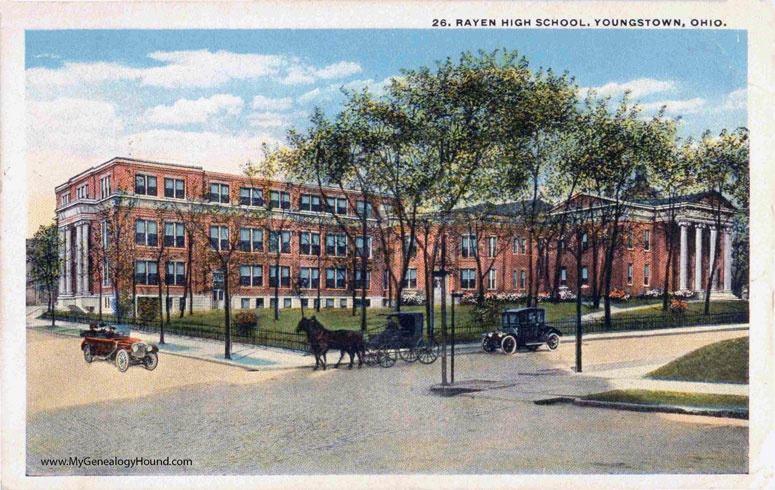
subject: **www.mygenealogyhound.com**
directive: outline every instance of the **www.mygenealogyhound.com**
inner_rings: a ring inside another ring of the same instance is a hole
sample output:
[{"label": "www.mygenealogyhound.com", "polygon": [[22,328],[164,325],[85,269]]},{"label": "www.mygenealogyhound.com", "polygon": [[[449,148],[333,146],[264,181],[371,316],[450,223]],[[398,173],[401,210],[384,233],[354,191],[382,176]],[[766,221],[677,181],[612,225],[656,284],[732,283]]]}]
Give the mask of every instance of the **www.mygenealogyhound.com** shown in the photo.
[{"label": "www.mygenealogyhound.com", "polygon": [[141,457],[131,458],[101,458],[79,457],[72,456],[67,458],[59,458],[41,459],[41,466],[65,466],[81,468],[85,466],[108,466],[129,468],[133,468],[139,466],[192,466],[192,460],[187,458],[183,459],[165,458],[145,458]]}]

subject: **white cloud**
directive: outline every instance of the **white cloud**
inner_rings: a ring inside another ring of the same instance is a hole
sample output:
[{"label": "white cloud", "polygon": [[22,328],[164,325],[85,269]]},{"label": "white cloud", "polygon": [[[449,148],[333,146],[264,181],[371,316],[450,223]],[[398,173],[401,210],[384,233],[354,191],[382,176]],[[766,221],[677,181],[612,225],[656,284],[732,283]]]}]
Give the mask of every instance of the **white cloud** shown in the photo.
[{"label": "white cloud", "polygon": [[319,88],[316,88],[303,94],[297,97],[297,102],[303,104],[311,102],[320,98],[323,91]]},{"label": "white cloud", "polygon": [[98,148],[103,147],[106,140],[116,136],[123,128],[123,124],[116,114],[114,106],[108,102],[73,98],[60,98],[47,101],[32,101],[28,103],[27,116],[27,146],[34,149],[53,148],[62,148],[78,151],[91,147]]},{"label": "white cloud", "polygon": [[171,106],[158,106],[148,109],[145,114],[146,119],[155,124],[182,125],[206,122],[210,118],[226,115],[231,116],[239,115],[243,109],[244,103],[241,98],[228,94],[217,94],[207,98],[200,98],[196,100],[180,99]]},{"label": "white cloud", "polygon": [[143,85],[168,88],[215,87],[232,80],[272,78],[286,84],[308,84],[320,79],[333,79],[340,78],[362,71],[358,63],[343,61],[319,68],[301,62],[298,58],[280,55],[269,55],[223,51],[196,50],[192,51],[160,51],[149,53],[147,57],[163,65],[144,68],[136,68],[109,62],[79,63],[65,62],[61,68],[31,68],[26,71],[28,85],[32,88],[38,88],[124,80],[137,80]]},{"label": "white cloud", "polygon": [[386,89],[393,80],[398,80],[402,77],[388,77],[380,81],[376,81],[372,79],[351,81],[344,84],[330,84],[326,87],[313,89],[297,97],[297,103],[304,104],[316,101],[325,101],[332,100],[334,96],[340,94],[342,89],[350,91],[360,91],[365,87],[373,96],[379,96],[384,95]]},{"label": "white cloud", "polygon": [[287,97],[285,98],[270,98],[260,95],[256,95],[252,101],[251,108],[258,110],[285,110],[291,107],[292,103],[292,99]]},{"label": "white cloud", "polygon": [[647,78],[643,78],[621,83],[613,82],[597,87],[586,87],[581,89],[582,92],[592,89],[600,96],[615,96],[623,93],[629,89],[631,97],[636,98],[657,93],[672,91],[676,88],[676,82],[668,80],[659,80]]},{"label": "white cloud", "polygon": [[746,110],[747,98],[747,88],[738,89],[726,95],[720,109],[722,111],[735,111]]},{"label": "white cloud", "polygon": [[286,114],[271,112],[264,112],[262,113],[253,113],[248,116],[248,119],[252,127],[275,128],[284,127],[290,123],[290,116]]},{"label": "white cloud", "polygon": [[684,100],[670,100],[660,101],[643,104],[641,106],[645,112],[658,111],[662,106],[666,106],[666,112],[673,114],[695,114],[704,110],[708,102],[706,99],[697,97],[692,99]]}]

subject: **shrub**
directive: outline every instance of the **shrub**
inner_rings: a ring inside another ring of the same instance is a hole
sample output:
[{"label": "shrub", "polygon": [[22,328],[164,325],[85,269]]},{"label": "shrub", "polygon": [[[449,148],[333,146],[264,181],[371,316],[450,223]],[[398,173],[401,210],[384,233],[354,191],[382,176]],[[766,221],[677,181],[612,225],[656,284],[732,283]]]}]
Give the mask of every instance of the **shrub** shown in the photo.
[{"label": "shrub", "polygon": [[662,290],[658,288],[654,288],[654,289],[647,290],[639,294],[638,297],[641,298],[645,299],[652,298],[658,298],[662,296]]},{"label": "shrub", "polygon": [[158,318],[160,310],[158,299],[150,297],[140,297],[138,300],[138,315],[141,320],[148,322],[154,321]]},{"label": "shrub", "polygon": [[621,289],[615,289],[610,292],[609,297],[612,301],[617,302],[628,302],[631,296]]},{"label": "shrub", "polygon": [[405,306],[419,306],[425,304],[425,297],[422,291],[403,293],[401,299],[401,304]]},{"label": "shrub", "polygon": [[690,290],[685,290],[683,291],[674,291],[672,295],[674,299],[675,298],[680,298],[687,299],[692,298],[695,296],[695,292]]},{"label": "shrub", "polygon": [[246,312],[240,312],[235,315],[235,322],[239,324],[245,324],[256,325],[258,320],[256,313],[248,311]]},{"label": "shrub", "polygon": [[671,301],[669,309],[672,313],[681,314],[685,311],[687,307],[687,303],[680,299],[676,298]]}]

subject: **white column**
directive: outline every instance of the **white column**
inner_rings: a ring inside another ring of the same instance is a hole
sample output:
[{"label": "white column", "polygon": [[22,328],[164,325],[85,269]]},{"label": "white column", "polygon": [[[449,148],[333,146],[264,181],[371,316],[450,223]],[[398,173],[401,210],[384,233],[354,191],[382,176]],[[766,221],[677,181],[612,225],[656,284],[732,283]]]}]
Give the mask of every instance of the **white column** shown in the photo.
[{"label": "white column", "polygon": [[[716,250],[716,246],[717,230],[715,226],[711,226],[710,231],[710,249],[709,256],[708,273],[708,277],[710,277],[711,269],[714,265],[713,263]],[[712,285],[712,289],[717,289],[715,287],[718,283],[718,274],[715,275]],[[719,264],[715,264],[716,266]]]},{"label": "white column", "polygon": [[88,267],[89,253],[89,223],[83,223],[82,228],[81,258],[82,264],[82,293],[87,294],[89,291],[89,271]]},{"label": "white column", "polygon": [[679,286],[679,290],[686,290],[688,281],[688,223],[679,223],[680,229],[680,263]]},{"label": "white column", "polygon": [[77,224],[76,227],[75,259],[76,267],[76,294],[82,293],[83,267],[82,247],[83,241],[83,228],[81,224]]},{"label": "white column", "polygon": [[71,273],[72,269],[72,248],[71,229],[69,226],[65,228],[65,294],[71,295],[73,291],[72,282],[72,277]]},{"label": "white column", "polygon": [[732,288],[732,273],[731,269],[732,261],[732,234],[729,229],[725,229],[723,238],[724,246],[724,291],[729,292]]},{"label": "white column", "polygon": [[65,282],[66,278],[66,270],[65,239],[65,228],[59,228],[59,246],[58,251],[60,263],[59,264],[60,273],[58,293],[61,295],[65,294],[66,290],[66,286]]},{"label": "white column", "polygon": [[694,291],[702,291],[702,237],[703,233],[702,229],[702,225],[698,224],[695,227],[695,264],[694,271],[695,275],[694,280]]}]

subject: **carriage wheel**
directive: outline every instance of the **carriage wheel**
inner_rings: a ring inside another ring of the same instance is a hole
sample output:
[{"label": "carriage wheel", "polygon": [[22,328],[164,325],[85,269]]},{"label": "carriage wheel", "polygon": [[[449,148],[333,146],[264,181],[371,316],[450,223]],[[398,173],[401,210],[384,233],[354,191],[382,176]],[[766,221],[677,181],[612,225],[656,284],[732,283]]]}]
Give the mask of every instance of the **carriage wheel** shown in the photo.
[{"label": "carriage wheel", "polygon": [[392,366],[396,363],[396,358],[395,351],[388,347],[383,347],[378,351],[377,356],[377,360],[379,364],[383,367],[387,368]]},{"label": "carriage wheel", "polygon": [[147,354],[143,361],[144,361],[143,365],[147,370],[152,371],[157,367],[158,363],[158,356],[156,352],[152,352]]},{"label": "carriage wheel", "polygon": [[418,344],[418,359],[421,363],[425,364],[429,364],[433,363],[437,359],[439,355],[440,349],[439,343],[435,340],[430,340],[426,341],[422,340]]},{"label": "carriage wheel", "polygon": [[410,363],[416,361],[418,358],[419,343],[415,346],[411,346],[407,348],[399,350],[400,357],[405,361]]},{"label": "carriage wheel", "polygon": [[515,338],[511,335],[507,335],[502,339],[501,344],[502,351],[506,354],[513,354],[517,349],[517,342]]},{"label": "carriage wheel", "polygon": [[91,349],[89,345],[85,344],[83,348],[83,353],[84,359],[86,363],[90,363],[93,361],[93,357]]},{"label": "carriage wheel", "polygon": [[116,366],[120,372],[124,372],[128,369],[129,365],[129,357],[128,352],[122,349],[117,352],[115,359]]},{"label": "carriage wheel", "polygon": [[377,352],[373,350],[367,350],[364,355],[364,361],[367,366],[372,366],[376,364],[377,364]]}]

